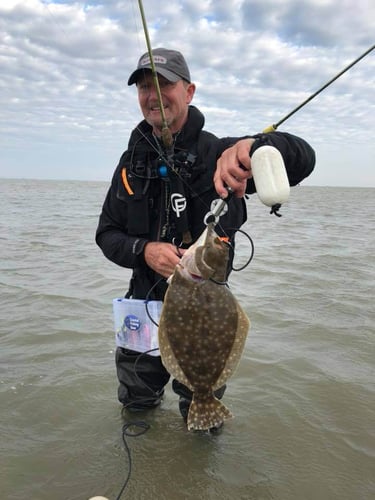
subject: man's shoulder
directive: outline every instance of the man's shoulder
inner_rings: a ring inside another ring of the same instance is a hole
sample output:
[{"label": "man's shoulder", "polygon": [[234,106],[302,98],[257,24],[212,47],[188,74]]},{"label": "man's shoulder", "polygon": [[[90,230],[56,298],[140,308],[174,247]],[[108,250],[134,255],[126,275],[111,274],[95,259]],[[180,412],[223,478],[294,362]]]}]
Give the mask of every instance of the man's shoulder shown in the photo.
[{"label": "man's shoulder", "polygon": [[208,144],[206,145],[214,146],[212,145],[219,147],[226,144],[226,140],[225,138],[221,138],[216,135],[213,133],[204,129],[203,128],[200,132],[199,137],[199,142],[203,144]]},{"label": "man's shoulder", "polygon": [[218,156],[220,156],[224,150],[228,148],[237,142],[241,137],[219,137],[211,132],[206,130],[202,130],[199,137],[199,150],[202,151],[213,148],[215,149]]}]

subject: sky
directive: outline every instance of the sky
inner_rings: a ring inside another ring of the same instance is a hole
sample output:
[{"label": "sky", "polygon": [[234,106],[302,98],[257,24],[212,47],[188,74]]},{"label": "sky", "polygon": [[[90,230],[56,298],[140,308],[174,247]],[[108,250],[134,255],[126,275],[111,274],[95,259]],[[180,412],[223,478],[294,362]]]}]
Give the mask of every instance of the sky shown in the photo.
[{"label": "sky", "polygon": [[[65,179],[99,181],[109,181],[122,153],[126,148],[130,132],[142,118],[138,104],[135,86],[127,86],[128,75],[136,68],[139,57],[147,50],[138,1],[0,0],[0,178]],[[370,0],[171,0],[165,2],[142,0],[152,46],[178,49],[184,54],[197,89],[193,102],[206,116],[205,129],[219,136],[238,136],[257,133],[280,120],[367,50],[375,44],[375,2]],[[304,185],[375,187],[375,49],[359,62],[278,128],[279,132],[288,132],[303,137],[315,148],[317,162],[313,174],[304,181]]]}]

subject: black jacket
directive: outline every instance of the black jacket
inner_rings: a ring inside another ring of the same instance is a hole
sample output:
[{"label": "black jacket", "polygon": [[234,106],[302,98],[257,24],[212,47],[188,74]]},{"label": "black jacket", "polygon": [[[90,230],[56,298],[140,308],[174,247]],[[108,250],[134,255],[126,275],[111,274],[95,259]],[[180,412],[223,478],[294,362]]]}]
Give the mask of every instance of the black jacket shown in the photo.
[{"label": "black jacket", "polygon": [[[217,160],[225,149],[237,142],[239,138],[219,138],[203,130],[204,118],[197,108],[190,106],[187,123],[174,139],[173,158],[166,153],[152,134],[152,127],[143,120],[132,133],[126,150],[122,156],[113,176],[111,185],[104,202],[96,234],[96,241],[106,257],[118,265],[134,269],[130,293],[134,298],[145,298],[151,287],[162,278],[145,264],[142,249],[148,241],[164,241],[179,244],[186,240],[195,241],[205,228],[204,216],[210,209],[211,202],[218,198],[212,182]],[[290,185],[296,185],[313,171],[315,160],[314,151],[304,140],[286,133],[274,132],[252,136],[258,139],[253,145],[252,152],[265,142],[276,147],[283,156]],[[237,229],[246,221],[246,208],[244,200],[232,197],[228,204],[228,212],[220,218],[220,226],[216,228],[217,232],[232,237]],[[162,299],[167,286],[163,279],[147,298]],[[254,183],[252,179],[248,182],[247,193],[255,193]],[[175,211],[171,205],[171,193],[174,205]]]}]

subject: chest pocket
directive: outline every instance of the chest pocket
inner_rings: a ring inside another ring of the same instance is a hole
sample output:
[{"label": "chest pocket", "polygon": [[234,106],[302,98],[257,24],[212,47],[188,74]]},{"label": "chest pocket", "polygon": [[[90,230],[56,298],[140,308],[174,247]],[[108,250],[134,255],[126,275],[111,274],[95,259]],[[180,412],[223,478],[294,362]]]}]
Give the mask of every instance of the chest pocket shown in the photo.
[{"label": "chest pocket", "polygon": [[129,177],[126,167],[122,167],[120,174],[121,178],[118,185],[117,198],[125,202],[127,207],[127,231],[129,235],[148,235],[150,227],[149,214],[149,198],[146,192],[147,188],[145,180],[134,176]]}]

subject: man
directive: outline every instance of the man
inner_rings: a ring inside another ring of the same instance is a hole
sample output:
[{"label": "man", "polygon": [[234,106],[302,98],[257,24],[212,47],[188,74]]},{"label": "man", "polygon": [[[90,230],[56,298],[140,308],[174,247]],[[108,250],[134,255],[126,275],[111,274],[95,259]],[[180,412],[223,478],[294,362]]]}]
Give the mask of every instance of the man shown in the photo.
[{"label": "man", "polygon": [[[164,109],[160,108],[148,54],[141,56],[136,70],[129,76],[128,85],[136,84],[139,103],[144,119],[132,132],[127,149],[123,154],[113,176],[112,183],[105,199],[95,239],[106,257],[120,266],[133,269],[128,298],[162,300],[167,288],[166,278],[170,276],[184,251],[205,230],[204,217],[214,199],[227,196],[227,187],[232,188],[234,194],[229,201],[227,213],[221,217],[217,231],[233,240],[235,231],[246,221],[246,209],[243,194],[256,192],[251,172],[250,156],[260,145],[268,144],[277,148],[283,157],[290,184],[294,186],[313,171],[315,160],[314,152],[305,141],[289,134],[276,132],[240,138],[219,138],[203,130],[204,118],[200,111],[191,104],[195,91],[185,59],[180,52],[160,48],[152,50]],[[160,358],[118,347],[116,351],[116,365],[119,382],[118,397],[120,402],[130,409],[152,408],[159,404],[170,376],[164,367]],[[191,391],[174,379],[172,388],[180,397],[180,411],[185,420],[191,399]],[[165,146],[162,137],[166,121],[174,144]],[[225,391],[224,386],[215,393],[220,399]]]}]

